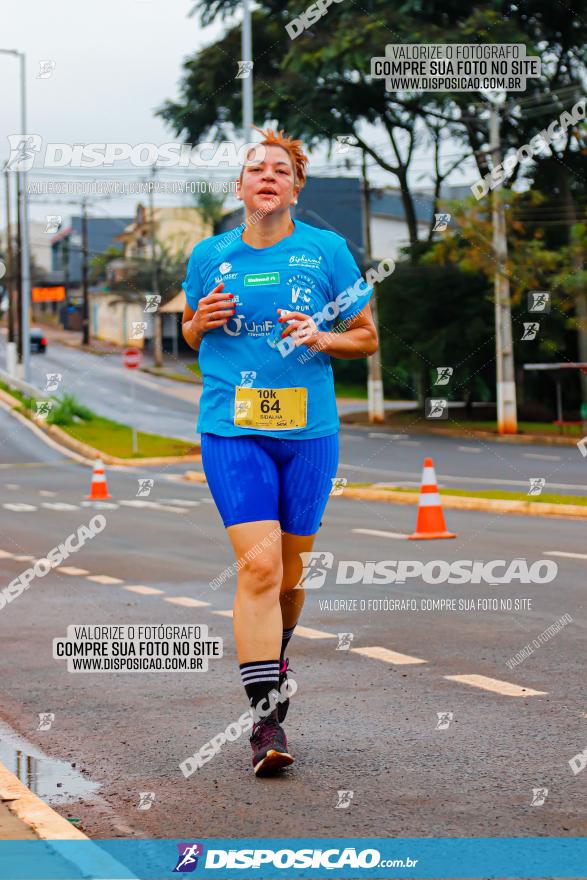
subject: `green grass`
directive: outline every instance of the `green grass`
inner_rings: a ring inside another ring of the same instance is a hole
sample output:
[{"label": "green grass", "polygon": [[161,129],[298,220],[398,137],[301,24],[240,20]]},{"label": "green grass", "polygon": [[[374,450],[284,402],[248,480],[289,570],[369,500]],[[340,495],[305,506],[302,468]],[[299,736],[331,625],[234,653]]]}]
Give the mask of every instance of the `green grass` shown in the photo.
[{"label": "green grass", "polygon": [[185,367],[197,376],[201,377],[202,375],[198,362],[194,362],[193,364],[189,364]]},{"label": "green grass", "polygon": [[196,452],[195,444],[186,442],[179,439],[164,437],[159,435],[141,432],[137,432],[137,440],[138,452],[132,453],[132,430],[129,426],[95,415],[90,421],[60,427],[74,439],[88,444],[101,451],[110,455],[122,458],[184,455]]},{"label": "green grass", "polygon": [[[194,443],[150,433],[137,432],[137,453],[132,452],[132,431],[131,427],[97,415],[83,405],[72,395],[67,394],[57,401],[46,421],[57,425],[72,438],[88,444],[101,452],[120,458],[145,457],[162,457],[191,454],[198,451]],[[34,409],[35,400],[10,387],[5,382],[0,382],[0,387],[20,401],[21,405],[18,409],[22,411]]]},{"label": "green grass", "polygon": [[[470,497],[500,500],[507,500],[526,501],[536,503],[563,504],[570,504],[582,506],[587,506],[587,496],[562,495],[554,493],[543,493],[537,496],[530,496],[522,492],[512,492],[500,490],[474,490],[442,488],[440,492],[441,496],[453,496]],[[385,490],[412,493],[420,492],[418,488],[394,487],[380,487]],[[364,484],[352,484],[356,485],[366,485]]]}]

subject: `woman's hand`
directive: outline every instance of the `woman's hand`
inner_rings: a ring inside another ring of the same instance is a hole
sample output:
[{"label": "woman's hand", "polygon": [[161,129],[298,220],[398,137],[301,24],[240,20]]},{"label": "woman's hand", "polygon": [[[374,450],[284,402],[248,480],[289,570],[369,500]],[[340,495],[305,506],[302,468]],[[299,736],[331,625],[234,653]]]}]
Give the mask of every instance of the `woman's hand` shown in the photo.
[{"label": "woman's hand", "polygon": [[220,282],[210,293],[200,299],[197,310],[192,318],[192,327],[195,333],[201,338],[205,332],[223,326],[234,314],[236,310],[233,294],[223,292],[225,282]]},{"label": "woman's hand", "polygon": [[323,334],[319,330],[315,322],[311,316],[298,312],[287,312],[286,310],[278,309],[282,313],[278,321],[288,323],[281,336],[284,338],[291,334],[295,348],[304,345],[309,347],[318,345]]}]

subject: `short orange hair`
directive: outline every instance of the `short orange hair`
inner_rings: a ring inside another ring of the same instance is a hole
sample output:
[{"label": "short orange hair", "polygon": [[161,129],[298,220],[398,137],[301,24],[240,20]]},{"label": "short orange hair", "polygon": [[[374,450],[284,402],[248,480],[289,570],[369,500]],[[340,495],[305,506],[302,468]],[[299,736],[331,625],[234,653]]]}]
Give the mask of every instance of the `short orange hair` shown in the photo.
[{"label": "short orange hair", "polygon": [[306,166],[308,162],[308,156],[303,152],[301,140],[295,140],[285,135],[284,129],[277,132],[271,129],[263,130],[254,125],[253,127],[264,136],[260,143],[267,146],[278,146],[284,149],[290,157],[294,170],[295,184],[301,188],[305,185],[306,179]]}]

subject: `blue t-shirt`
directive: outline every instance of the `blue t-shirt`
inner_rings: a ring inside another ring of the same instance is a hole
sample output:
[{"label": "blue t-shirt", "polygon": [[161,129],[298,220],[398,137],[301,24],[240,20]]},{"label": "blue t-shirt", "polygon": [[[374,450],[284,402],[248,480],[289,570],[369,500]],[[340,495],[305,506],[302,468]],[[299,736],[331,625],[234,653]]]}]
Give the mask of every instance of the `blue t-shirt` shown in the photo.
[{"label": "blue t-shirt", "polygon": [[[192,251],[183,285],[188,305],[195,311],[201,298],[209,293],[223,280],[225,293],[233,293],[236,312],[225,325],[205,332],[199,350],[199,361],[203,382],[197,431],[229,436],[260,434],[265,436],[306,438],[327,436],[338,431],[339,423],[330,357],[323,352],[311,352],[305,344],[294,348],[288,337],[281,341],[280,334],[288,326],[284,321],[279,325],[277,308],[305,313],[313,317],[320,330],[329,331],[337,324],[357,315],[368,302],[373,290],[363,279],[344,239],[337,234],[295,220],[293,233],[271,246],[257,249],[242,241],[242,226],[198,243]],[[260,388],[307,387],[307,422],[305,427],[271,430],[239,426],[234,423],[235,391],[237,386]]]}]

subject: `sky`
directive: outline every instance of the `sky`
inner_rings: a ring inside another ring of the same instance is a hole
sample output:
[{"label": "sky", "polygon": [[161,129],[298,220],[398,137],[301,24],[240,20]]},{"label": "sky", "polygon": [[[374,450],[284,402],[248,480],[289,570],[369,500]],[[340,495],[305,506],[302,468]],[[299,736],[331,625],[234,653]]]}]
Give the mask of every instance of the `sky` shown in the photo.
[{"label": "sky", "polygon": [[[22,5],[11,4],[10,13],[5,13],[0,40],[0,48],[24,50],[27,60],[27,134],[39,134],[45,143],[143,143],[164,144],[176,139],[154,112],[166,99],[177,99],[183,59],[218,38],[225,27],[221,22],[202,29],[197,17],[187,17],[194,0],[103,0],[93,5],[75,0],[30,0]],[[19,64],[14,57],[0,54],[0,79],[3,85],[0,109],[0,163],[9,157],[9,134],[21,134],[19,95]],[[80,214],[78,206],[70,203],[79,197],[72,194],[59,197],[43,195],[30,197],[30,219],[43,222],[48,214]],[[139,197],[130,194],[124,197],[99,198],[90,203],[90,216],[133,216]],[[51,173],[46,168],[35,176],[39,180],[91,180],[117,176],[100,169],[96,172]],[[160,197],[160,204],[193,204],[193,197],[188,194]],[[378,185],[398,185],[394,177],[378,169],[373,172],[372,182]],[[416,155],[416,169],[423,174],[432,165],[426,149]],[[328,162],[325,148],[310,154],[317,168]],[[41,60],[55,62],[50,77],[39,78]],[[169,169],[160,179],[185,180],[186,174]],[[127,179],[147,179],[149,172],[137,170],[121,175]],[[472,166],[464,177],[451,179],[455,184],[475,179]],[[0,200],[0,227],[5,227],[4,191]],[[382,131],[371,131],[376,144],[388,140]],[[423,188],[427,180],[418,181]]]}]

